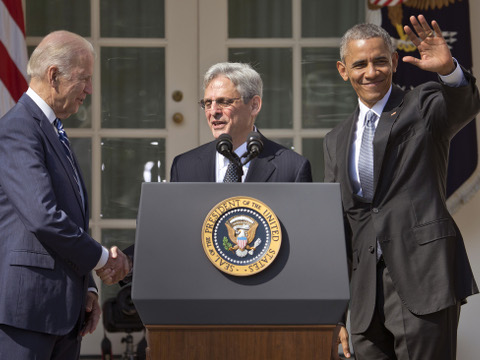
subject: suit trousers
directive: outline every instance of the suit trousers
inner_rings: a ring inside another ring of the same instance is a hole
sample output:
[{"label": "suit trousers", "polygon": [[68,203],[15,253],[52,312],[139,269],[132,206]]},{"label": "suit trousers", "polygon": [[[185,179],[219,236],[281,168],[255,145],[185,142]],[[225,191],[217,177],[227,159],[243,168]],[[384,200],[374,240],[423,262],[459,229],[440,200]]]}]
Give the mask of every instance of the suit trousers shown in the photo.
[{"label": "suit trousers", "polygon": [[369,327],[365,333],[357,334],[352,334],[352,342],[356,360],[423,360],[427,359],[444,360],[451,360],[456,359],[457,332],[460,310],[460,304],[456,305],[434,313],[425,315],[415,315],[405,306],[395,289],[387,268],[382,258],[377,265],[377,295],[375,312]]},{"label": "suit trousers", "polygon": [[69,333],[63,336],[59,336],[27,330],[17,328],[2,324],[0,324],[0,359],[35,360],[74,360],[79,358],[80,354],[81,337],[78,333],[77,326]]}]

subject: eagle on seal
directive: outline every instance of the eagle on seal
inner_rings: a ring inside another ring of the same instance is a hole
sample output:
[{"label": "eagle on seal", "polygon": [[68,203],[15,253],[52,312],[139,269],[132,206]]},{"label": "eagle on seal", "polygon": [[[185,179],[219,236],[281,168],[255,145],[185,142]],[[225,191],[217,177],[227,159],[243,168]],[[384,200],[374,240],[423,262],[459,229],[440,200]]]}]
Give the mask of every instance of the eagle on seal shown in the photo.
[{"label": "eagle on seal", "polygon": [[240,257],[244,257],[248,254],[253,255],[254,250],[260,245],[261,241],[260,239],[257,239],[253,245],[254,246],[250,246],[255,236],[256,230],[258,226],[258,222],[252,218],[248,216],[244,215],[239,215],[241,216],[236,216],[225,222],[227,229],[229,238],[235,245],[227,250],[237,253],[235,254]]}]

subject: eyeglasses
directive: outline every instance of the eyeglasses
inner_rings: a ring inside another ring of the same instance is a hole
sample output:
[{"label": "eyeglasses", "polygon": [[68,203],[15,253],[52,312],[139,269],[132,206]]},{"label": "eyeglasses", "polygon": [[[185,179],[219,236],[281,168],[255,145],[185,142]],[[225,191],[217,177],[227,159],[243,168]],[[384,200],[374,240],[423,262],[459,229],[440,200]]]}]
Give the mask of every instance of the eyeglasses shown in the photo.
[{"label": "eyeglasses", "polygon": [[241,98],[243,97],[239,97],[235,98],[218,98],[214,100],[210,99],[201,99],[199,102],[200,107],[203,109],[210,110],[212,107],[213,102],[216,102],[217,108],[222,109],[223,109],[230,106],[237,100],[243,99]]}]

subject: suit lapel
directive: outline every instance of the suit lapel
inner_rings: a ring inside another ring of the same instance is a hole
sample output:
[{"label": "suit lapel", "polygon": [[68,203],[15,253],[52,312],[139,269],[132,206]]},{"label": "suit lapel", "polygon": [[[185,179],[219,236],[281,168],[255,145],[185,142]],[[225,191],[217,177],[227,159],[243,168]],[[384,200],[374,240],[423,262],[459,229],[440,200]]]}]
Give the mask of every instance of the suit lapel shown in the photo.
[{"label": "suit lapel", "polygon": [[197,162],[199,166],[195,175],[194,173],[195,181],[206,182],[216,182],[216,141],[213,141],[205,147],[204,151],[198,153]]},{"label": "suit lapel", "polygon": [[268,180],[276,169],[276,166],[270,161],[274,156],[270,155],[266,157],[253,159],[250,164],[248,172],[244,182],[267,182]]},{"label": "suit lapel", "polygon": [[340,175],[340,180],[338,181],[344,182],[347,186],[347,190],[349,194],[353,194],[354,190],[352,186],[351,178],[350,173],[350,161],[351,147],[353,143],[353,137],[355,132],[356,126],[356,121],[358,117],[359,111],[358,105],[357,108],[347,121],[344,124],[343,129],[339,132],[339,136],[337,137],[336,152],[337,155],[338,169],[343,172]]},{"label": "suit lapel", "polygon": [[250,162],[249,169],[246,177],[244,182],[268,182],[269,179],[276,170],[276,165],[271,161],[275,156],[274,152],[272,149],[271,143],[260,133],[262,140],[264,144],[264,148],[261,154]]},{"label": "suit lapel", "polygon": [[[52,125],[48,120],[43,114],[37,118],[40,122],[40,127],[49,141],[64,169],[67,174],[79,205],[82,210],[82,214],[84,215],[84,221],[86,216],[86,209],[87,205],[85,202],[85,208],[84,206],[79,192],[77,183],[75,180],[75,176],[71,165],[65,154],[64,150]],[[87,196],[86,190],[82,178],[79,174],[81,185],[84,192],[85,199]],[[73,161],[76,161],[75,157]]]},{"label": "suit lapel", "polygon": [[402,102],[404,96],[404,92],[400,88],[393,86],[391,94],[382,113],[377,126],[373,143],[374,145],[374,194],[378,183],[385,154],[386,147],[389,139],[392,127],[397,119],[401,109],[398,107]]}]

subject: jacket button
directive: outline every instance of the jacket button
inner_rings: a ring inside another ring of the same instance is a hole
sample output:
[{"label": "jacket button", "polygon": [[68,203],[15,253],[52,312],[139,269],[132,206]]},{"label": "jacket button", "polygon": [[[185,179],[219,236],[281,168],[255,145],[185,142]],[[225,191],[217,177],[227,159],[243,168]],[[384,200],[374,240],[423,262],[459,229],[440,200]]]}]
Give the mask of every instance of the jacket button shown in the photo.
[{"label": "jacket button", "polygon": [[371,254],[373,254],[375,250],[373,246],[369,246],[369,248],[368,249]]},{"label": "jacket button", "polygon": [[372,211],[373,213],[377,214],[379,211],[379,209],[377,208],[373,208]]}]

